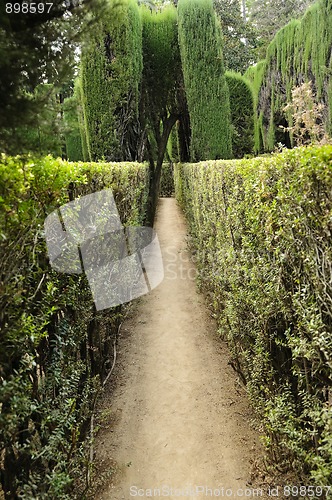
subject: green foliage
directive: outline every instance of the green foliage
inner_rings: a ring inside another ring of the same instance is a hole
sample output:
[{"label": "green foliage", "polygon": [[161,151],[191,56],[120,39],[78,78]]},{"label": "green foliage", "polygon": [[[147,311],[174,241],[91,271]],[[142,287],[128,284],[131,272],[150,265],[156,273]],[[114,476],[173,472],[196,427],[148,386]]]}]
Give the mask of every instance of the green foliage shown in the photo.
[{"label": "green foliage", "polygon": [[175,163],[180,161],[179,142],[178,132],[179,126],[179,122],[177,122],[175,126],[174,126],[170,135],[169,140],[167,146],[167,157],[168,157],[170,161]]},{"label": "green foliage", "polygon": [[309,0],[255,0],[251,3],[249,20],[255,27],[257,31],[257,54],[259,58],[264,57],[268,45],[271,41],[278,30],[280,29],[293,19],[297,19],[301,17],[310,3],[313,1]]},{"label": "green foliage", "polygon": [[227,71],[225,74],[229,91],[232,129],[232,150],[235,158],[241,158],[246,154],[250,154],[253,152],[254,140],[254,114],[253,91],[250,81],[244,78],[241,74]]},{"label": "green foliage", "polygon": [[223,52],[226,69],[242,73],[244,73],[250,64],[252,64],[256,59],[255,49],[257,41],[257,34],[252,25],[248,20],[244,20],[241,10],[240,0],[214,0],[213,5],[221,24],[223,35]]},{"label": "green foliage", "polygon": [[39,95],[42,99],[32,98],[38,85],[45,83],[52,84],[58,91],[64,82],[72,80],[75,69],[75,51],[78,46],[80,35],[86,30],[88,21],[90,30],[94,27],[94,19],[103,14],[103,7],[107,0],[66,0],[53,0],[51,10],[46,5],[43,13],[38,14],[28,13],[22,7],[17,14],[11,2],[2,3],[0,22],[0,73],[1,77],[0,90],[0,150],[9,154],[25,153],[27,149],[24,141],[25,137],[17,132],[20,127],[33,127],[40,111],[40,107],[44,107],[43,96]]},{"label": "green foliage", "polygon": [[175,188],[174,185],[174,166],[172,162],[166,162],[168,163],[163,163],[161,175],[160,186],[160,194],[158,194],[162,197],[170,197],[174,195]]},{"label": "green foliage", "polygon": [[64,134],[65,132],[66,147],[67,159],[70,161],[83,161],[82,142],[78,116],[78,101],[76,96],[73,96],[66,99],[63,104],[63,113],[65,129]]},{"label": "green foliage", "polygon": [[141,9],[143,28],[143,73],[142,106],[150,144],[155,147],[149,149],[155,161],[158,155],[158,144],[160,144],[165,121],[170,113],[179,113],[177,101],[181,76],[181,63],[178,43],[177,20],[177,13],[174,6],[168,6],[162,10],[153,12],[143,5]]},{"label": "green foliage", "polygon": [[[326,132],[331,133],[331,103],[330,99],[331,87],[332,57],[330,57],[332,45],[332,5],[331,0],[319,0],[308,9],[301,21],[291,21],[277,33],[268,47],[260,86],[256,91],[257,106],[256,111],[255,148],[261,150],[272,151],[276,143],[282,143],[289,147],[292,145],[292,139],[287,132],[287,127],[292,126],[292,119],[290,111],[285,114],[283,110],[286,104],[290,102],[292,89],[308,81],[312,81],[315,100],[317,104],[324,104],[323,123]],[[263,144],[259,145],[260,138]]]},{"label": "green foliage", "polygon": [[262,112],[258,113],[258,97],[263,77],[265,71],[266,61],[262,60],[254,66],[249,67],[244,76],[251,82],[253,91],[254,107],[254,149],[255,153],[261,152],[263,148],[262,127],[262,122],[263,116]]},{"label": "green foliage", "polygon": [[95,30],[94,39],[89,46],[85,48],[82,57],[81,70],[84,117],[89,155],[91,160],[104,159],[111,161],[132,160],[137,158],[137,131],[139,88],[142,70],[142,25],[136,0],[126,0],[119,2],[112,0],[108,12]]},{"label": "green foliage", "polygon": [[183,88],[183,81],[179,48],[178,44],[177,13],[174,6],[168,6],[161,11],[153,12],[142,6],[143,34],[143,68],[142,93],[140,109],[141,129],[146,132],[145,147],[150,169],[150,189],[146,225],[152,225],[156,208],[162,172],[162,165],[174,124],[183,116],[185,107],[185,98]]},{"label": "green foliage", "polygon": [[82,86],[82,81],[80,77],[75,79],[74,88],[74,96],[76,100],[77,104],[77,109],[76,107],[78,124],[80,133],[81,141],[82,154],[84,162],[89,161],[88,141],[87,134],[87,127],[84,112],[84,100]]},{"label": "green foliage", "polygon": [[298,473],[300,484],[331,485],[332,442],[331,438],[332,352],[331,222],[332,210],[332,146],[298,148],[274,155],[246,160],[195,163],[175,166],[176,196],[186,210],[197,253],[200,285],[208,294],[210,303],[218,320],[221,335],[228,341],[232,356],[231,362],[246,383],[250,398],[265,426],[266,444],[274,461]]},{"label": "green foliage", "polygon": [[0,322],[1,326],[0,349],[0,422],[1,478],[2,486],[8,497],[55,499],[83,498],[83,491],[86,487],[83,477],[88,460],[88,442],[85,438],[94,400],[108,371],[113,342],[121,319],[121,307],[96,312],[86,275],[62,274],[52,270],[48,262],[43,227],[46,216],[63,204],[82,195],[107,188],[112,188],[122,222],[126,225],[140,225],[143,219],[147,195],[147,169],[145,165],[132,163],[69,163],[49,157],[38,159],[31,157],[9,157],[2,155],[0,163],[0,248],[1,272]]},{"label": "green foliage", "polygon": [[19,148],[20,151],[26,153],[32,151],[41,155],[50,154],[57,156],[61,156],[61,131],[62,126],[60,116],[60,105],[57,93],[53,85],[45,84],[41,84],[36,87],[34,92],[26,95],[25,97],[31,100],[32,103],[38,103],[38,110],[36,110],[30,123],[26,123],[23,121],[22,125],[18,125],[15,130],[15,138],[9,138],[9,144],[3,149],[8,151],[11,143],[13,147],[12,152]]},{"label": "green foliage", "polygon": [[178,7],[179,42],[186,94],[190,118],[191,136],[191,157],[193,161],[204,159],[228,158],[232,156],[229,95],[224,73],[224,65],[222,51],[222,34],[220,24],[213,9],[212,0],[179,0]]},{"label": "green foliage", "polygon": [[177,87],[181,65],[178,43],[177,24],[177,13],[174,6],[168,6],[160,11],[153,12],[146,7],[142,7],[141,11],[143,27],[143,60],[144,68],[143,72],[144,82],[144,90],[147,94],[146,111],[154,117],[159,117],[166,108],[176,108]]}]

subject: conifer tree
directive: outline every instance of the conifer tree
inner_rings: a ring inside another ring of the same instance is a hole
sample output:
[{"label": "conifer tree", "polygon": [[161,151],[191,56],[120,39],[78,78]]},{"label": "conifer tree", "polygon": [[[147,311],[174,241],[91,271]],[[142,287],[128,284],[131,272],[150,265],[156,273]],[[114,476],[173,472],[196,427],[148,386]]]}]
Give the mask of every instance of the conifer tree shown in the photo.
[{"label": "conifer tree", "polygon": [[111,0],[111,8],[108,16],[104,17],[95,30],[94,39],[90,46],[84,50],[82,58],[81,72],[83,95],[83,108],[89,154],[91,161],[104,159],[108,161],[136,160],[139,148],[137,142],[139,134],[137,130],[139,126],[138,121],[139,88],[142,71],[142,32],[141,21],[138,6],[135,0],[124,0],[119,3],[115,0]]},{"label": "conifer tree", "polygon": [[178,43],[177,18],[177,12],[174,6],[167,6],[162,11],[153,12],[142,6],[143,34],[143,75],[141,105],[141,119],[146,135],[146,146],[150,169],[150,191],[147,212],[147,224],[152,225],[156,208],[158,196],[162,165],[168,142],[172,129],[177,120],[180,120],[185,111],[184,104],[183,82],[180,55]]},{"label": "conifer tree", "polygon": [[251,83],[239,73],[228,71],[225,73],[230,95],[231,120],[232,128],[232,147],[234,158],[241,158],[246,154],[250,154],[253,152],[254,142],[254,111],[253,92]]},{"label": "conifer tree", "polygon": [[230,115],[229,93],[226,81],[222,49],[222,36],[221,27],[213,8],[212,0],[179,0],[178,5],[179,35],[179,42],[186,94],[190,118],[191,134],[191,158],[195,161],[222,158],[228,158],[232,155]]}]

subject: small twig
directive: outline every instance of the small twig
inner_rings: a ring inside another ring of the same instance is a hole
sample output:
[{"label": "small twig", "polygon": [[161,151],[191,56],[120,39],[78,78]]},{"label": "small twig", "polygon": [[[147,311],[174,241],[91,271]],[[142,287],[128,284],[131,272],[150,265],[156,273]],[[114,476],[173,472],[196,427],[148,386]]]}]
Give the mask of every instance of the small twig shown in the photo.
[{"label": "small twig", "polygon": [[34,265],[35,263],[35,251],[37,243],[38,236],[38,232],[36,232],[34,240],[34,242],[32,254],[32,261]]},{"label": "small twig", "polygon": [[[114,340],[113,347],[113,363],[111,368],[108,374],[103,382],[102,387],[104,388],[112,373],[115,366],[116,358],[116,346],[117,334]],[[122,324],[122,322],[119,326],[118,333],[120,328]]]},{"label": "small twig", "polygon": [[45,278],[46,274],[44,273],[38,285],[36,290],[32,296],[28,297],[28,300],[30,300],[34,299],[40,288]]}]

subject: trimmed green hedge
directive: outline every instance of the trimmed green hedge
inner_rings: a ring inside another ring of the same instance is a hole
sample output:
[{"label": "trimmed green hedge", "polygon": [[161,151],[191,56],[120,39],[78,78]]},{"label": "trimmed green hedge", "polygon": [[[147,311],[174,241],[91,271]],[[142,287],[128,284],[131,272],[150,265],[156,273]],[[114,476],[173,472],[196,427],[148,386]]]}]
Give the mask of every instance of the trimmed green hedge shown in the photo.
[{"label": "trimmed green hedge", "polygon": [[[153,12],[144,5],[141,8],[142,27],[143,65],[143,91],[146,95],[147,102],[145,111],[147,115],[153,115],[151,118],[155,120],[162,113],[164,109],[171,109],[176,107],[177,90],[179,75],[181,72],[181,63],[178,42],[177,19],[177,12],[174,6],[168,5],[160,11]],[[154,128],[155,123],[150,124]]]},{"label": "trimmed green hedge", "polygon": [[175,172],[176,195],[186,211],[198,257],[199,279],[218,320],[221,335],[228,341],[232,355],[231,362],[245,382],[252,402],[265,424],[265,441],[274,461],[296,471],[303,484],[330,485],[332,481],[332,284],[331,280],[332,258],[331,238],[332,230],[332,146],[300,148],[267,157],[260,157],[252,159],[176,165]]},{"label": "trimmed green hedge", "polygon": [[169,197],[173,196],[175,191],[174,180],[174,167],[173,163],[171,161],[163,163],[162,168],[160,183],[160,191],[159,196],[162,197]]},{"label": "trimmed green hedge", "polygon": [[63,105],[63,116],[65,128],[64,132],[65,138],[67,159],[70,161],[83,161],[82,139],[80,130],[78,110],[79,102],[77,96],[73,94],[73,96],[65,99]]},{"label": "trimmed green hedge", "polygon": [[225,75],[229,91],[232,129],[232,146],[233,156],[236,158],[242,158],[244,155],[253,153],[254,141],[254,111],[253,92],[251,82],[238,73],[229,71],[226,71]]},{"label": "trimmed green hedge", "polygon": [[86,275],[73,275],[57,273],[49,265],[43,231],[44,221],[47,215],[63,204],[82,195],[111,187],[123,225],[140,225],[143,219],[143,209],[147,198],[148,174],[146,165],[133,163],[110,164],[106,163],[69,163],[49,157],[40,159],[32,158],[6,157],[2,155],[0,159],[0,250],[1,272],[0,322],[1,326],[0,349],[0,440],[1,448],[0,479],[7,498],[19,498],[62,499],[83,498],[84,480],[88,459],[86,435],[92,406],[104,379],[110,368],[109,364],[113,353],[113,343],[121,318],[121,306],[109,310],[96,312]]},{"label": "trimmed green hedge", "polygon": [[142,73],[142,27],[139,9],[136,0],[110,0],[109,12],[104,14],[102,21],[94,27],[93,40],[82,52],[81,69],[82,95],[85,129],[90,160],[122,161],[137,160],[137,138],[139,91]]},{"label": "trimmed green hedge", "polygon": [[231,158],[232,152],[230,114],[229,93],[226,81],[222,50],[222,34],[221,27],[213,8],[212,0],[178,0],[178,24],[179,42],[185,88],[190,119],[191,137],[191,161],[198,161],[203,159]]}]

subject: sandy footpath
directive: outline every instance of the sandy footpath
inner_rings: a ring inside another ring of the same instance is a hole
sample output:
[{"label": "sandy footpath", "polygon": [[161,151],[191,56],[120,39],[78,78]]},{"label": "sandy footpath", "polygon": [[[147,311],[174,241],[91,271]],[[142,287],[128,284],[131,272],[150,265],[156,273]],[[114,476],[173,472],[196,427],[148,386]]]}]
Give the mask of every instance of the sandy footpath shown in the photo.
[{"label": "sandy footpath", "polygon": [[[182,212],[173,198],[161,198],[155,226],[161,245],[165,270],[165,279],[156,289],[136,301],[129,317],[122,326],[118,347],[118,355],[112,383],[107,389],[101,405],[102,424],[95,443],[96,463],[100,469],[96,481],[101,481],[94,499],[111,500],[138,498],[212,498],[208,489],[215,490],[213,497],[226,498],[226,488],[236,498],[243,497],[242,490],[253,488],[252,475],[256,459],[261,456],[258,434],[250,424],[251,413],[244,390],[232,368],[228,365],[229,355],[226,345],[217,338],[216,327],[204,303],[204,298],[196,292],[195,269],[187,249],[187,226]],[[107,477],[107,469],[117,471]]]}]

